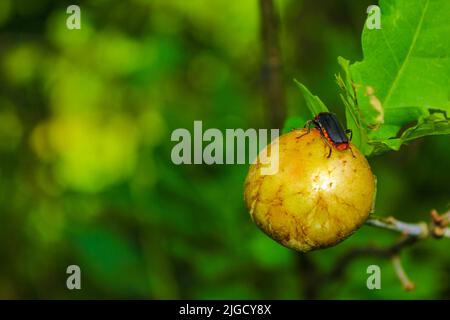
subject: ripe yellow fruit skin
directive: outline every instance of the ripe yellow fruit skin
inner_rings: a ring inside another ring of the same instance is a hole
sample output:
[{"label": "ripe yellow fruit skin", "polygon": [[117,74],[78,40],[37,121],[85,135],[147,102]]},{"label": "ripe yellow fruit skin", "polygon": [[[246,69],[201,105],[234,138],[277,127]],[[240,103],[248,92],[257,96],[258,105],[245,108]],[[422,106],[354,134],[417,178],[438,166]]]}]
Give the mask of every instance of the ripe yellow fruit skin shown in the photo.
[{"label": "ripe yellow fruit skin", "polygon": [[[279,137],[279,168],[277,173],[272,175],[261,175],[261,167],[265,165],[257,162],[251,165],[245,181],[244,198],[252,218],[259,228],[275,240],[287,247],[303,252],[333,246],[346,238],[361,226],[367,218],[371,210],[375,189],[375,179],[365,158],[355,146],[351,145],[354,156],[350,150],[340,151],[333,148],[331,157],[327,159],[329,148],[317,129],[312,129],[309,133],[304,129],[292,131]],[[274,142],[267,147],[270,151]]]}]

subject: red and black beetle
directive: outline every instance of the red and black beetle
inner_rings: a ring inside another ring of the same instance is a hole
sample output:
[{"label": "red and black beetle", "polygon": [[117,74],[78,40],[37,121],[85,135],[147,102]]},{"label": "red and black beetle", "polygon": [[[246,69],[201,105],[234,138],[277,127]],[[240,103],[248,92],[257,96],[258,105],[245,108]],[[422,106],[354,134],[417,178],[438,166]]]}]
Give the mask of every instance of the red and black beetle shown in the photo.
[{"label": "red and black beetle", "polygon": [[340,151],[343,151],[349,149],[352,151],[349,143],[352,138],[352,132],[350,129],[344,130],[342,126],[339,122],[335,114],[328,112],[321,112],[312,120],[307,121],[304,128],[308,128],[308,134],[310,131],[313,125],[320,133],[330,148],[328,158],[331,156],[332,148],[333,147]]}]

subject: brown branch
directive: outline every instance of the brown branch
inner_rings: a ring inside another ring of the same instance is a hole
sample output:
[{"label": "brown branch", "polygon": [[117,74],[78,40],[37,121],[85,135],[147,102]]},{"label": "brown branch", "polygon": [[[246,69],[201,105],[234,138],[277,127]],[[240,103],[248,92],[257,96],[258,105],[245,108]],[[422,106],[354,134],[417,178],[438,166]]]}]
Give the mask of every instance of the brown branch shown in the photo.
[{"label": "brown branch", "polygon": [[334,267],[329,277],[332,278],[339,278],[343,276],[346,268],[353,260],[360,257],[371,256],[376,256],[384,258],[391,258],[391,257],[399,254],[402,249],[408,246],[412,245],[416,242],[418,238],[416,237],[407,236],[402,238],[401,240],[394,244],[386,248],[382,248],[373,246],[367,247],[353,248],[348,251],[341,256],[339,260],[335,263]]},{"label": "brown branch", "polygon": [[400,258],[400,254],[402,250],[416,243],[421,240],[432,237],[437,239],[444,238],[450,238],[450,228],[446,227],[450,224],[450,210],[442,215],[439,215],[436,210],[432,210],[430,222],[407,223],[398,220],[392,217],[385,218],[381,217],[373,216],[366,221],[366,224],[371,226],[398,232],[402,234],[402,238],[396,243],[386,248],[372,247],[353,248],[340,257],[329,274],[329,279],[335,279],[342,278],[348,265],[357,258],[367,256],[376,256],[391,259],[394,269],[402,284],[405,290],[412,290],[414,285],[407,276],[402,266]]},{"label": "brown branch", "polygon": [[270,124],[277,128],[281,128],[283,124],[286,115],[285,108],[285,99],[283,82],[281,50],[279,44],[278,34],[279,32],[279,20],[274,8],[274,4],[272,0],[259,0],[261,27],[261,34],[263,45],[263,81],[265,98],[265,102],[270,120]]}]

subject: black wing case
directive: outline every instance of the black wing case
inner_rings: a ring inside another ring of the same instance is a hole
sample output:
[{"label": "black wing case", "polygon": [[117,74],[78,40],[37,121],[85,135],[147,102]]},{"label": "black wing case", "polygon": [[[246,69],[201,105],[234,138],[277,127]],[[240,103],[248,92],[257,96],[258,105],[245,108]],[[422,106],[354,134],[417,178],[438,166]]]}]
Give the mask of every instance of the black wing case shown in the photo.
[{"label": "black wing case", "polygon": [[348,143],[348,138],[343,128],[339,122],[335,114],[331,113],[320,113],[318,116],[318,120],[322,127],[327,133],[331,141],[336,144],[343,143]]}]

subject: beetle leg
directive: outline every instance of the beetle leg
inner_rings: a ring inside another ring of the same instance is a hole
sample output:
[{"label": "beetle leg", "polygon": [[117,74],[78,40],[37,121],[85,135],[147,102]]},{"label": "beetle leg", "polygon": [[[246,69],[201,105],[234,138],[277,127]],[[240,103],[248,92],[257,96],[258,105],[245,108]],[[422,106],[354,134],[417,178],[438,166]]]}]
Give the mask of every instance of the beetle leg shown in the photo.
[{"label": "beetle leg", "polygon": [[349,139],[351,142],[352,138],[352,130],[351,129],[347,129],[346,131],[345,129],[345,133],[350,135]]},{"label": "beetle leg", "polygon": [[356,156],[355,156],[351,147],[351,145],[349,148],[352,154],[353,158],[356,158]]},{"label": "beetle leg", "polygon": [[332,146],[329,145],[328,140],[327,142],[329,149],[329,154],[328,152],[327,158],[330,158],[332,151]]},{"label": "beetle leg", "polygon": [[299,139],[304,136],[310,133],[312,125],[314,124],[313,121],[314,120],[308,120],[304,126],[303,128],[308,130],[307,131],[307,132],[301,135],[296,137],[296,139]]},{"label": "beetle leg", "polygon": [[311,127],[313,124],[313,120],[309,120],[305,123],[304,128],[307,128],[308,130],[307,134],[308,133],[309,133],[311,129]]},{"label": "beetle leg", "polygon": [[332,147],[329,142],[326,138],[322,131],[323,130],[319,130],[321,137],[325,142],[328,147],[329,147],[329,152],[327,156],[327,158],[330,158],[332,151]]}]

